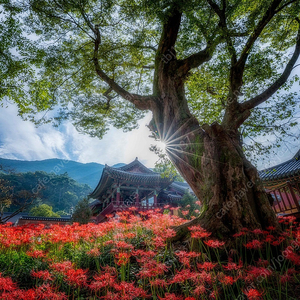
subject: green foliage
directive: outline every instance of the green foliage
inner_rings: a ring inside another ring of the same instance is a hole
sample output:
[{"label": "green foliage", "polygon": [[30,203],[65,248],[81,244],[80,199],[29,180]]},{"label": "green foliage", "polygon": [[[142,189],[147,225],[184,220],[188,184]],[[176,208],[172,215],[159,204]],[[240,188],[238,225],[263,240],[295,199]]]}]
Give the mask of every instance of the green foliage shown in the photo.
[{"label": "green foliage", "polygon": [[50,206],[46,204],[41,204],[41,205],[33,207],[30,211],[30,215],[34,216],[49,217],[54,217],[58,218],[61,216],[57,213],[53,212],[53,208]]},{"label": "green foliage", "polygon": [[[137,127],[137,121],[145,115],[132,104],[121,97],[107,84],[101,81],[95,70],[93,58],[95,47],[96,29],[99,29],[101,40],[98,51],[98,59],[102,70],[121,87],[132,93],[143,95],[156,94],[155,88],[151,93],[154,75],[154,69],[159,64],[155,59],[159,54],[157,47],[161,38],[163,24],[171,14],[171,7],[175,7],[183,13],[175,47],[177,58],[183,59],[212,44],[216,44],[212,59],[191,71],[185,83],[188,105],[192,113],[202,123],[221,122],[226,108],[233,94],[238,94],[239,102],[242,103],[258,95],[274,82],[280,76],[290,57],[289,50],[295,45],[300,7],[299,1],[282,0],[277,12],[261,32],[257,41],[248,49],[242,85],[235,91],[230,90],[231,67],[234,60],[233,53],[238,57],[260,21],[271,5],[272,0],[260,1],[255,0],[243,1],[230,0],[222,2],[226,4],[226,19],[227,29],[220,27],[220,20],[207,1],[182,0],[164,1],[152,1],[146,0],[134,1],[112,0],[97,1],[93,0],[80,1],[76,0],[55,1],[45,0],[28,0],[12,5],[15,1],[5,0],[3,4],[4,12],[1,27],[1,77],[5,79],[1,85],[1,98],[8,97],[18,104],[21,115],[37,123],[50,122],[57,124],[63,120],[70,119],[78,130],[94,136],[103,137],[111,125],[126,131]],[[299,108],[298,95],[289,92],[291,85],[299,83],[299,77],[295,75],[278,90],[286,95],[275,95],[270,98],[270,103],[253,109],[251,118],[242,126],[241,132],[246,140],[254,139],[256,143],[266,134],[278,135],[284,137],[290,135],[290,128],[295,127],[298,121],[292,117]],[[49,119],[40,116],[37,112],[53,110],[59,106],[59,114],[48,113]],[[34,35],[34,42],[25,38],[23,33]],[[21,56],[13,55],[11,49],[16,47]],[[273,146],[277,146],[282,142],[280,138],[273,142]],[[253,152],[254,148],[247,146],[248,153]],[[223,7],[220,1],[212,1]],[[262,144],[259,149],[266,151]]]},{"label": "green foliage", "polygon": [[90,207],[88,198],[83,198],[85,199],[80,200],[76,206],[72,216],[72,220],[73,222],[77,222],[81,224],[87,224],[89,221],[92,215],[92,212]]},{"label": "green foliage", "polygon": [[68,211],[77,204],[79,198],[85,197],[87,195],[91,192],[91,188],[85,184],[80,184],[68,176],[68,174],[56,175],[53,173],[48,173],[41,171],[34,172],[30,172],[13,174],[0,174],[0,179],[8,182],[11,187],[13,187],[14,192],[12,196],[12,202],[9,210],[14,210],[19,208],[23,205],[33,200],[35,201],[35,205],[46,204],[52,207],[54,211],[63,210]]},{"label": "green foliage", "polygon": [[163,178],[165,177],[169,178],[174,181],[178,181],[183,182],[184,180],[180,174],[178,172],[175,167],[169,159],[167,155],[163,151],[163,150],[158,148],[155,144],[150,147],[150,150],[157,154],[159,159],[156,161],[154,171],[158,173],[160,173]]},{"label": "green foliage", "polygon": [[188,192],[186,192],[181,199],[181,200],[178,201],[178,205],[184,208],[182,209],[186,211],[188,210],[188,214],[186,215],[189,219],[192,216],[198,216],[201,208],[199,204],[199,201],[197,201],[197,198],[190,193]]},{"label": "green foliage", "polygon": [[2,179],[0,179],[0,218],[5,208],[7,208],[11,205],[12,201],[12,188],[6,180]]}]

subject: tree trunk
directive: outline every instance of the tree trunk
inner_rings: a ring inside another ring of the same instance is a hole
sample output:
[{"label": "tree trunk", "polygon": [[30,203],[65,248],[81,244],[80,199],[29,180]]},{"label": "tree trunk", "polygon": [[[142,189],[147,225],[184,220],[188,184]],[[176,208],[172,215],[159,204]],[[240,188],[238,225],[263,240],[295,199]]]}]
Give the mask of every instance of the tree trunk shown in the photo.
[{"label": "tree trunk", "polygon": [[187,108],[179,106],[175,103],[180,103],[180,99],[177,94],[168,92],[168,98],[161,102],[165,103],[163,111],[153,110],[152,128],[167,145],[167,153],[171,160],[202,203],[202,210],[198,218],[185,225],[180,226],[176,229],[178,233],[177,239],[188,233],[187,227],[195,224],[199,224],[219,238],[224,238],[240,231],[244,228],[253,229],[259,228],[264,229],[269,226],[274,226],[279,231],[279,225],[266,193],[260,180],[256,169],[244,156],[239,138],[238,132],[231,132],[222,125],[215,123],[210,126],[206,124],[201,127],[197,121],[189,112]]},{"label": "tree trunk", "polygon": [[[216,236],[223,237],[239,232],[243,228],[254,229],[259,228],[263,229],[269,226],[274,226],[279,230],[279,225],[260,180],[256,169],[244,156],[237,127],[225,123],[200,126],[198,120],[190,113],[185,95],[184,84],[186,77],[186,66],[176,59],[176,53],[174,48],[168,50],[169,44],[165,44],[162,38],[156,59],[157,66],[154,77],[154,93],[156,100],[151,103],[151,110],[153,114],[153,118],[149,126],[161,140],[166,142],[168,156],[202,203],[203,207],[200,216],[188,225],[198,223]],[[165,24],[164,31],[168,33],[168,28],[174,29],[175,24],[180,24],[180,14],[174,15],[174,21]],[[240,117],[237,106],[236,109],[228,111],[229,119],[237,122]],[[178,236],[187,234],[187,224],[177,228]],[[163,60],[160,54],[169,52],[168,61]]]},{"label": "tree trunk", "polygon": [[[279,231],[279,226],[274,212],[271,206],[267,195],[259,178],[256,168],[245,158],[237,135],[226,132],[222,126],[218,124],[214,124],[210,126],[206,125],[202,126],[202,130],[198,138],[195,134],[192,138],[187,134],[185,141],[177,151],[178,153],[174,156],[174,147],[170,146],[169,154],[172,160],[180,172],[189,184],[198,198],[202,203],[202,210],[200,216],[189,225],[198,224],[219,237],[227,237],[242,230],[242,228],[253,229],[259,228],[264,229],[269,226],[274,226]],[[187,234],[187,225],[177,228],[178,235]]]}]

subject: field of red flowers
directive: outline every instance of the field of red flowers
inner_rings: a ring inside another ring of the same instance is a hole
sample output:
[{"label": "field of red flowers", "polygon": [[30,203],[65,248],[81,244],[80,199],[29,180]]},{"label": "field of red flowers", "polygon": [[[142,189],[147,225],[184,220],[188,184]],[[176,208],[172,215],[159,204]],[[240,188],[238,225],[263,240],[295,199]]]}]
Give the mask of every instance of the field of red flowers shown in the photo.
[{"label": "field of red flowers", "polygon": [[63,227],[55,226],[47,229],[42,226],[27,226],[13,227],[9,224],[0,226],[0,298],[9,300],[18,299],[110,299],[114,300],[145,299],[183,299],[187,300],[200,299],[250,300],[257,299],[300,299],[300,226],[293,218],[281,218],[280,221],[284,229],[282,235],[274,237],[272,227],[266,231],[258,230],[250,232],[245,228],[238,234],[232,237],[236,246],[228,250],[225,243],[211,238],[211,234],[198,226],[190,227],[191,239],[175,247],[168,241],[175,233],[171,226],[183,224],[186,220],[156,211],[150,211],[146,213],[124,212],[119,219],[113,219],[105,223],[82,225],[75,224]]}]

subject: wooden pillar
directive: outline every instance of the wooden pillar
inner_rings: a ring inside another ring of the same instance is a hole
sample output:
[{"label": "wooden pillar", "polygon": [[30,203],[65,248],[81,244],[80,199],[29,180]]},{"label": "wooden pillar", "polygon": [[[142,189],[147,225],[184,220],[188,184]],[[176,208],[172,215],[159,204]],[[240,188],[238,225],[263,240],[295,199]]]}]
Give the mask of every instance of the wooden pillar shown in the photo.
[{"label": "wooden pillar", "polygon": [[[284,207],[283,209],[281,208],[282,202],[280,206],[280,201],[278,199],[276,193],[276,189],[275,191],[274,189],[273,194],[276,200],[275,201],[277,202],[278,206],[279,212],[284,212]],[[276,209],[275,212],[277,212]],[[274,207],[275,209],[275,206]]]},{"label": "wooden pillar", "polygon": [[157,207],[157,193],[155,189],[154,192],[154,207]]},{"label": "wooden pillar", "polygon": [[288,187],[291,193],[292,198],[297,208],[298,212],[300,211],[300,207],[296,196],[292,186],[290,182],[287,182]]},{"label": "wooden pillar", "polygon": [[281,188],[278,189],[283,205],[285,209],[285,212],[288,210],[286,204],[284,200],[284,198],[281,192]]},{"label": "wooden pillar", "polygon": [[136,192],[136,199],[135,204],[138,208],[139,204],[139,190],[137,187]]},{"label": "wooden pillar", "polygon": [[149,206],[149,202],[148,195],[146,195],[146,207],[148,210]]},{"label": "wooden pillar", "polygon": [[283,190],[285,194],[287,199],[290,206],[290,210],[294,209],[293,208],[292,203],[291,203],[288,191],[287,187],[283,187]]}]

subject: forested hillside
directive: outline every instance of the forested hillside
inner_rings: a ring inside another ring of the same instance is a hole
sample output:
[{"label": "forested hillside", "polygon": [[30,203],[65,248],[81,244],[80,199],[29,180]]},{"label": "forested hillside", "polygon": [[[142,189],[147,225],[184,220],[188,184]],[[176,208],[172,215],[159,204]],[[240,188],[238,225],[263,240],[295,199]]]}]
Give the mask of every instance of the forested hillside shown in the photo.
[{"label": "forested hillside", "polygon": [[35,205],[44,203],[52,206],[54,211],[58,211],[63,210],[67,212],[76,205],[79,200],[87,196],[92,190],[87,184],[81,184],[69,177],[67,173],[56,175],[53,173],[47,173],[43,171],[35,171],[37,172],[32,172],[9,174],[0,173],[0,178],[6,185],[11,187],[9,193],[9,197],[11,197],[11,205],[6,210],[12,211],[18,208],[27,201],[33,199],[33,203],[31,207]]}]

